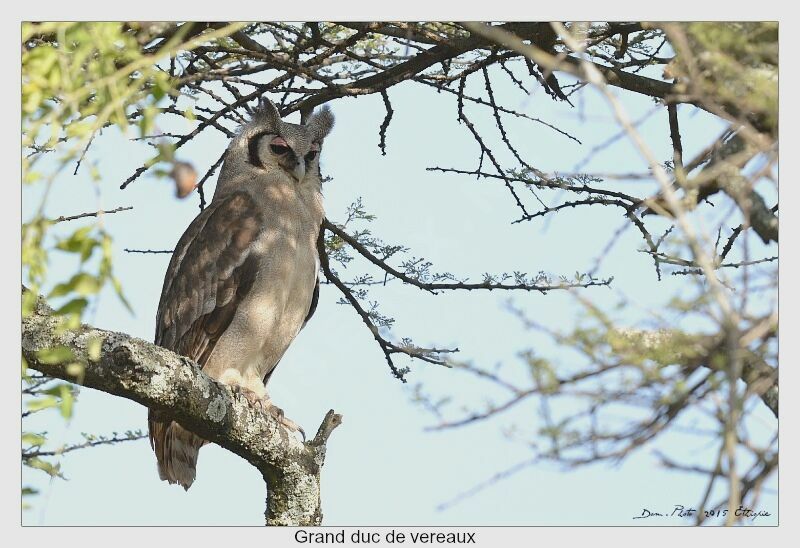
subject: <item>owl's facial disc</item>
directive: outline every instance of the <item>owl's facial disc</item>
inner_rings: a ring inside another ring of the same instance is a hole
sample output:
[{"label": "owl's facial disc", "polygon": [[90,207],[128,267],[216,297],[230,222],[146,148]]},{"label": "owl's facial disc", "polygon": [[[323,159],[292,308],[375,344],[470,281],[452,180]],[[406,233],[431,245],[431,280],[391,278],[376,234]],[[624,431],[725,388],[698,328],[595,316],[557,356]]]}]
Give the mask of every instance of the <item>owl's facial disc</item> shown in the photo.
[{"label": "owl's facial disc", "polygon": [[276,157],[279,165],[292,177],[297,181],[302,181],[305,175],[305,171],[306,165],[305,158],[299,158],[295,152],[283,137],[279,136],[274,136],[268,145],[271,151]]}]

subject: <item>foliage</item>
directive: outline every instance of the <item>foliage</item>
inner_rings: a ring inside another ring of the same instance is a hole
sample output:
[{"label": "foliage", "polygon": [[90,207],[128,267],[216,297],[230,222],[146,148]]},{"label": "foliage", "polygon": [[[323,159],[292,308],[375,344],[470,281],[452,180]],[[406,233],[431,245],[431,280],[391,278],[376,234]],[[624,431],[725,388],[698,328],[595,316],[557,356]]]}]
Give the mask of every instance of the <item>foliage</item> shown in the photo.
[{"label": "foliage", "polygon": [[[60,329],[67,330],[78,327],[86,310],[106,285],[110,285],[128,309],[120,282],[113,272],[112,237],[103,226],[102,213],[95,215],[96,222],[61,235],[55,234],[52,227],[66,219],[45,217],[49,188],[71,163],[77,163],[77,172],[92,141],[103,129],[112,126],[127,132],[133,124],[139,137],[150,133],[159,114],[158,105],[167,95],[176,93],[175,80],[158,64],[180,50],[191,50],[207,40],[214,40],[236,30],[237,25],[226,26],[201,39],[186,39],[186,28],[178,29],[167,41],[152,49],[142,48],[149,40],[147,27],[135,23],[24,23],[22,30],[22,184],[42,186],[42,198],[36,215],[22,224],[22,249],[23,283],[30,290],[23,293],[22,312],[24,318],[31,313],[39,295],[44,291],[48,299],[59,304],[56,312],[60,320]],[[57,409],[66,421],[72,416],[77,387],[69,383],[55,382],[30,374],[23,357],[22,382],[25,410],[22,417],[48,409]],[[23,464],[43,471],[52,476],[62,477],[59,464],[43,458],[38,448],[47,444],[47,434],[22,431]],[[77,257],[77,272],[67,280],[49,280],[47,267],[54,251]],[[67,348],[52,348],[38,359],[60,362],[71,357]],[[162,145],[148,164],[154,166],[172,160],[172,149]],[[101,175],[95,166],[90,166],[94,184],[101,184]],[[80,380],[82,365],[78,361],[71,367]],[[101,341],[95,341],[89,351],[99,355]],[[36,490],[23,488],[23,495],[34,495]]]}]

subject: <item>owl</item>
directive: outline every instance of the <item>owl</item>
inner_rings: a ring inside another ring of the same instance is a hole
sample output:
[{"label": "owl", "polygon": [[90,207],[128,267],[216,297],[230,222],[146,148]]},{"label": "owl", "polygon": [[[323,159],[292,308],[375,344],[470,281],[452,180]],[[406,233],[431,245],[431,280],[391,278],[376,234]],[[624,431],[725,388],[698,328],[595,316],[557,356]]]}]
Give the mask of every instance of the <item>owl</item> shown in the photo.
[{"label": "owl", "polygon": [[[327,105],[311,115],[304,125],[284,122],[275,106],[264,97],[251,117],[228,146],[212,201],[190,224],[176,246],[166,272],[156,318],[155,343],[197,362],[206,374],[231,387],[274,416],[291,432],[303,431],[273,404],[265,387],[285,351],[316,310],[319,293],[317,240],[324,215],[319,163],[323,142],[335,122]],[[181,426],[164,412],[151,410],[148,417],[149,439],[156,456],[160,478],[188,489],[195,479],[198,451],[207,442]]]}]

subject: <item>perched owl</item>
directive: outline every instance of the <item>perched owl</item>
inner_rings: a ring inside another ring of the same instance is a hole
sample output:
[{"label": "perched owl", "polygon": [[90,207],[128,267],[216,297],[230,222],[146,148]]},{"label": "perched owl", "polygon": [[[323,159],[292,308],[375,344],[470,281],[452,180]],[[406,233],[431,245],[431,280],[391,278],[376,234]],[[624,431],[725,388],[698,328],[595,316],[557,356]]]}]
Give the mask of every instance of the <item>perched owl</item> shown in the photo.
[{"label": "perched owl", "polygon": [[[252,402],[273,414],[291,431],[303,431],[271,403],[264,387],[293,339],[313,314],[319,297],[319,260],[316,244],[324,214],[322,201],[319,159],[323,141],[333,126],[333,116],[327,105],[310,116],[305,125],[284,122],[272,102],[262,98],[249,123],[244,125],[228,147],[212,201],[191,223],[176,245],[165,277],[156,319],[155,343],[198,362],[207,374],[241,392]],[[179,425],[162,412],[150,411],[148,421],[150,442],[157,459],[160,478],[188,489],[194,481],[199,448],[207,442]]]}]

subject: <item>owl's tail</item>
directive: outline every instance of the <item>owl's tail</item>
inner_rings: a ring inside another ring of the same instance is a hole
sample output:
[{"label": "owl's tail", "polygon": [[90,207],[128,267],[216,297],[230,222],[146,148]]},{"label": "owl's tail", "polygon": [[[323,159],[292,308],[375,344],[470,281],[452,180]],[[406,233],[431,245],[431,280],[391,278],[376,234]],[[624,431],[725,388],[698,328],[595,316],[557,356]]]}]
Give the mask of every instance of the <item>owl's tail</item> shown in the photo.
[{"label": "owl's tail", "polygon": [[160,480],[165,480],[172,484],[180,484],[186,491],[191,486],[195,478],[199,450],[207,441],[187,430],[174,421],[164,420],[156,413],[150,412],[148,418],[149,437],[151,446],[155,452]]}]

